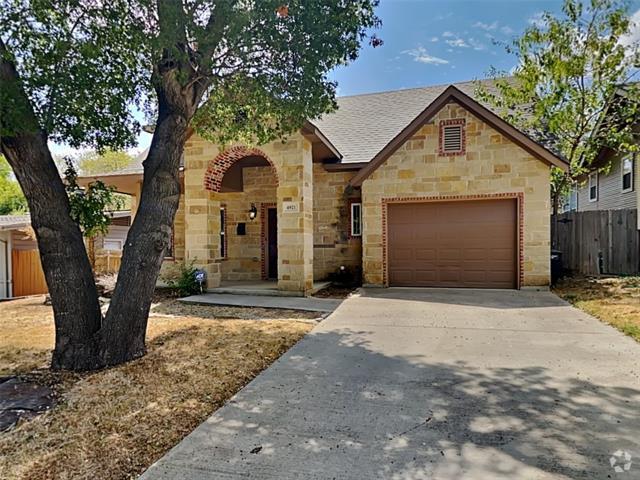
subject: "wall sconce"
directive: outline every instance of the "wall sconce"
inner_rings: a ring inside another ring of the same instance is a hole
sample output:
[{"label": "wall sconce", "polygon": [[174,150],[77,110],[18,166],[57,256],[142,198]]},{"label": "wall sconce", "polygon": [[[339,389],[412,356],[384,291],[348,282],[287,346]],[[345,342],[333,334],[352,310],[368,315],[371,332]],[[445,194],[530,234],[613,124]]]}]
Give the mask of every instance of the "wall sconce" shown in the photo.
[{"label": "wall sconce", "polygon": [[255,205],[256,204],[251,204],[251,207],[249,211],[249,219],[253,221],[257,216],[257,209]]}]

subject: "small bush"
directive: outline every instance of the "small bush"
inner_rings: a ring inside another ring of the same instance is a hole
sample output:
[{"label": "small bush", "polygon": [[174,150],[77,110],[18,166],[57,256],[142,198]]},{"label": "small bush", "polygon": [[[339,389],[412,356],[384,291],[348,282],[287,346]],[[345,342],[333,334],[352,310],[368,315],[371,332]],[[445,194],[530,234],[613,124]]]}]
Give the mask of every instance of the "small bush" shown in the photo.
[{"label": "small bush", "polygon": [[184,262],[176,263],[173,268],[168,271],[163,277],[169,287],[175,290],[181,297],[188,296],[200,293],[200,286],[195,277],[195,274],[198,269],[194,265],[194,261],[189,262]]},{"label": "small bush", "polygon": [[334,272],[329,275],[329,279],[334,285],[342,287],[357,287],[361,285],[362,281],[362,273],[360,268],[358,267],[341,266]]}]

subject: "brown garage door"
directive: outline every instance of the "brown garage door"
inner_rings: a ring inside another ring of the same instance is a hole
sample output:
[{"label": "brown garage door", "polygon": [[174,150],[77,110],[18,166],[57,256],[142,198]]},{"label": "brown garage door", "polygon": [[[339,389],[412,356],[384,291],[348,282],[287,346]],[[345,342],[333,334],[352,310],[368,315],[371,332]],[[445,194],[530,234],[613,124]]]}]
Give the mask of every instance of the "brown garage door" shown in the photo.
[{"label": "brown garage door", "polygon": [[389,282],[391,286],[459,287],[478,288],[517,288],[517,200],[482,200],[478,201],[464,201],[392,204],[388,204],[388,260]]}]

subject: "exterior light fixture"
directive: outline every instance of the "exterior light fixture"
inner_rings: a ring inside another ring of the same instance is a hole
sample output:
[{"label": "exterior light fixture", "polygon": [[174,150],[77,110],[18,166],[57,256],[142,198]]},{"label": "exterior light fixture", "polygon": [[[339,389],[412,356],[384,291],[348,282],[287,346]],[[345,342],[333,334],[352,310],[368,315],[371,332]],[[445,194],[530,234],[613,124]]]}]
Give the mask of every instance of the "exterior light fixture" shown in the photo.
[{"label": "exterior light fixture", "polygon": [[249,211],[249,219],[253,221],[257,216],[257,209],[255,205],[256,204],[251,204],[251,207]]}]

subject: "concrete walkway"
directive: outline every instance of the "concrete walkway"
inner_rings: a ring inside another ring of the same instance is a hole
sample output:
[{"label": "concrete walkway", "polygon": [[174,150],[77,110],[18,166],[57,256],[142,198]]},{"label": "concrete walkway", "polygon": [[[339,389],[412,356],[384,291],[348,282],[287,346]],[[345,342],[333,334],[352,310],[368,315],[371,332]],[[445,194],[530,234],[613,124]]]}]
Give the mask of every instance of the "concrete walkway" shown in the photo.
[{"label": "concrete walkway", "polygon": [[286,297],[255,295],[223,294],[221,293],[208,293],[206,294],[192,296],[180,299],[180,302],[192,304],[249,307],[271,308],[297,310],[324,313],[332,313],[339,305],[343,300],[308,297]]},{"label": "concrete walkway", "polygon": [[[362,296],[347,299],[338,310],[146,472],[143,480],[258,479],[392,479],[396,480],[451,479],[491,480],[640,478],[640,345],[546,292],[389,289],[364,291]],[[625,451],[633,457],[628,471],[618,475],[613,467],[625,468]]]}]

